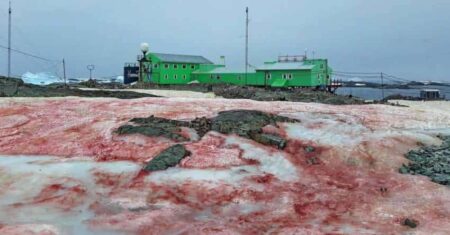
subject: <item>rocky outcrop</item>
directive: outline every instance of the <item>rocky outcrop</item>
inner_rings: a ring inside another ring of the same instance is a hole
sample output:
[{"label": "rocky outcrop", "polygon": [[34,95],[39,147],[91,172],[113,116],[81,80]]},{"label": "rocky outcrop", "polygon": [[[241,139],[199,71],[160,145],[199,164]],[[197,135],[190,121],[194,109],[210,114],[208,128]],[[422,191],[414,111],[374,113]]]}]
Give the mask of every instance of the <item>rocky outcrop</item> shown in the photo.
[{"label": "rocky outcrop", "polygon": [[399,171],[403,174],[424,175],[430,178],[434,182],[444,185],[450,186],[450,136],[440,136],[443,141],[442,146],[431,146],[423,147],[417,150],[410,151],[406,156],[411,162],[407,165],[402,166]]},{"label": "rocky outcrop", "polygon": [[177,165],[182,159],[190,155],[190,152],[186,150],[184,146],[179,144],[177,144],[165,150],[158,155],[149,162],[144,168],[145,171],[150,171],[148,172],[156,171],[165,170],[171,167],[173,167]]}]

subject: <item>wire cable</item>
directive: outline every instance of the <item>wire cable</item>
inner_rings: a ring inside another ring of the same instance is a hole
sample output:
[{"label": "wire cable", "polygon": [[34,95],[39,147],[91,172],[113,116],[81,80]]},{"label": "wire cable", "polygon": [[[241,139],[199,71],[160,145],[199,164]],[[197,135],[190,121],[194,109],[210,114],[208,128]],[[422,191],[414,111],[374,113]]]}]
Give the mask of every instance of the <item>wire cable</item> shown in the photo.
[{"label": "wire cable", "polygon": [[[11,48],[11,51],[27,56],[37,59],[49,62],[60,62],[57,60],[50,59],[35,55],[19,50]],[[0,48],[7,50],[10,49],[7,46],[1,45],[0,44]]]}]

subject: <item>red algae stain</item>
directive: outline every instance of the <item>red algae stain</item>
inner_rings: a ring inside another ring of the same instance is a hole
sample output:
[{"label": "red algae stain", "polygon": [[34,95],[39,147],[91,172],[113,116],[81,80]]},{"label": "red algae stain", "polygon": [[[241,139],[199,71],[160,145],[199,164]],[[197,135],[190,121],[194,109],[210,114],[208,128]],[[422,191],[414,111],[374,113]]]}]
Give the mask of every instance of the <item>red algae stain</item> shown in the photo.
[{"label": "red algae stain", "polygon": [[260,163],[256,160],[250,159],[246,159],[242,157],[243,151],[237,145],[225,146],[225,136],[212,134],[207,134],[198,142],[187,144],[186,147],[191,153],[192,155],[182,160],[179,166],[184,168],[207,169],[227,169],[231,167],[237,166],[248,165],[256,165]]},{"label": "red algae stain", "polygon": [[[375,201],[379,200],[386,195],[388,188],[393,188],[398,182],[390,179],[390,174],[372,172],[362,168],[354,166],[350,166],[338,159],[331,163],[327,163],[320,161],[323,156],[328,155],[331,150],[325,147],[317,146],[299,141],[290,141],[285,149],[289,156],[289,160],[299,167],[302,174],[306,174],[314,179],[314,185],[304,191],[296,191],[294,198],[293,208],[296,214],[303,220],[316,218],[320,215],[326,214],[326,218],[321,222],[325,225],[330,224],[338,224],[347,217],[348,213],[363,205],[371,205]],[[312,158],[316,158],[319,164],[312,165],[307,160]],[[309,146],[313,147],[314,151],[309,152],[304,149]]]},{"label": "red algae stain", "polygon": [[19,203],[12,205],[15,207],[20,207],[25,206],[31,204],[50,204],[64,211],[69,211],[74,209],[78,206],[82,204],[85,197],[87,193],[86,189],[82,186],[77,184],[70,186],[63,184],[51,184],[44,187],[39,194],[35,197],[29,202],[23,203]]},{"label": "red algae stain", "polygon": [[127,174],[123,173],[111,173],[100,171],[93,170],[92,174],[96,184],[99,185],[106,187],[116,187],[122,184],[127,180],[128,176]]},{"label": "red algae stain", "polygon": [[256,182],[256,183],[263,184],[267,184],[271,183],[277,178],[272,174],[265,174],[261,176],[253,176],[250,178]]}]

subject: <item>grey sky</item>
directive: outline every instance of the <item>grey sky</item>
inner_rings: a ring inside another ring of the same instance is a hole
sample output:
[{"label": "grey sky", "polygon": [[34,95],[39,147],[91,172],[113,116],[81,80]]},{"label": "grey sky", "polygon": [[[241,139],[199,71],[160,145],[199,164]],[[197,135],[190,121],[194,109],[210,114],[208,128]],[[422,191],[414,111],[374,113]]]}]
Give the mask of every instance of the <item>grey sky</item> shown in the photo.
[{"label": "grey sky", "polygon": [[[303,54],[305,48],[316,51],[316,57],[328,58],[332,67],[338,71],[384,72],[411,79],[424,80],[450,80],[450,0],[337,0],[333,1],[301,0],[225,0],[217,1],[195,0],[173,0],[155,1],[133,0],[122,1],[112,0],[13,0],[13,48],[56,59],[67,58],[69,77],[87,76],[86,64],[95,64],[97,76],[121,75],[124,62],[133,62],[139,51],[139,44],[144,41],[149,43],[152,51],[160,52],[202,55],[218,63],[220,55],[225,55],[229,68],[244,68],[245,7],[249,5],[251,14],[250,33],[250,63],[256,65],[275,59],[282,54]],[[13,54],[13,73],[56,71],[53,65]],[[0,45],[7,45],[7,0],[1,0],[0,5]],[[6,74],[6,51],[0,48],[0,74]]]}]

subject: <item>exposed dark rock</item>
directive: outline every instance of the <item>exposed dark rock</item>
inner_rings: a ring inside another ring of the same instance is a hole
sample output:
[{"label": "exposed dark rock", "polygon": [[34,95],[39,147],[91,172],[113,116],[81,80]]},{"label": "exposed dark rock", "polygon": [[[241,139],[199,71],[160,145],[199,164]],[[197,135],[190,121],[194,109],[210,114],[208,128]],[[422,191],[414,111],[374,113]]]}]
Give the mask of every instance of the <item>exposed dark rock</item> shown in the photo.
[{"label": "exposed dark rock", "polygon": [[286,140],[282,138],[279,136],[271,134],[263,134],[258,133],[250,135],[251,139],[252,139],[257,142],[266,145],[272,145],[276,146],[280,149],[284,149],[286,146]]},{"label": "exposed dark rock", "polygon": [[403,174],[424,175],[430,178],[433,182],[441,184],[450,186],[450,135],[445,137],[440,137],[443,141],[442,146],[426,146],[416,150],[411,151],[405,155],[411,162],[407,165],[403,165],[398,171]]},{"label": "exposed dark rock", "polygon": [[177,165],[184,158],[190,155],[190,152],[186,150],[184,146],[179,144],[177,144],[165,150],[158,155],[149,162],[144,168],[145,171],[156,171],[165,170],[169,168],[169,167],[173,167]]},{"label": "exposed dark rock", "polygon": [[197,133],[200,137],[204,136],[206,133],[210,131],[212,127],[211,128],[212,123],[211,120],[205,117],[200,117],[202,118],[197,118],[192,121],[189,123],[189,127],[195,129]]},{"label": "exposed dark rock", "polygon": [[402,221],[402,225],[412,228],[416,228],[418,225],[418,221],[413,219],[407,218]]},{"label": "exposed dark rock", "polygon": [[[148,83],[140,83],[133,86],[115,83],[99,83],[94,80],[85,81],[78,84],[71,84],[70,87],[66,87],[62,84],[53,84],[45,86],[41,86],[29,84],[24,84],[21,79],[9,78],[8,85],[0,83],[0,96],[17,97],[60,97],[69,96],[92,97],[114,97],[122,99],[129,99],[147,97],[155,97],[152,95],[126,91],[125,88],[144,89],[184,90],[200,92],[213,92],[218,96],[231,99],[249,99],[261,101],[281,101],[304,102],[312,102],[341,105],[342,104],[365,104],[364,100],[351,97],[332,94],[328,92],[315,90],[306,88],[279,88],[275,90],[270,88],[266,89],[262,87],[251,87],[222,84],[199,84],[177,85],[164,85]],[[105,89],[125,89],[122,91],[89,91],[85,91],[78,89],[83,87]],[[7,78],[0,77],[1,80]]]},{"label": "exposed dark rock", "polygon": [[304,102],[313,102],[338,105],[355,104],[365,104],[364,100],[351,97],[332,94],[324,91],[319,91],[303,88],[287,88],[274,90],[270,89],[266,89],[259,87],[224,86],[214,86],[213,90],[216,95],[231,99],[249,99],[261,101],[281,101]]},{"label": "exposed dark rock", "polygon": [[309,153],[311,153],[315,151],[315,148],[311,146],[307,146],[306,148],[305,146],[305,151]]},{"label": "exposed dark rock", "polygon": [[146,83],[142,83],[131,86],[132,88],[147,89],[153,89],[186,90],[200,92],[213,92],[218,96],[230,99],[248,99],[262,101],[281,101],[304,102],[313,102],[339,105],[354,104],[365,104],[365,101],[357,98],[346,96],[332,94],[324,91],[318,91],[306,88],[295,88],[291,87],[285,88],[278,88],[275,90],[270,88],[241,86],[222,84],[200,84],[178,85],[161,85]]},{"label": "exposed dark rock", "polygon": [[154,137],[162,136],[177,141],[187,141],[188,139],[180,134],[181,130],[180,127],[188,127],[194,129],[201,138],[210,131],[215,131],[224,134],[235,134],[245,138],[251,139],[262,144],[275,146],[282,149],[286,146],[286,140],[281,137],[274,134],[263,133],[263,127],[270,125],[277,126],[277,122],[299,122],[297,120],[253,110],[233,110],[219,113],[216,117],[209,119],[204,117],[195,119],[189,122],[185,121],[172,120],[168,119],[151,116],[147,118],[135,118],[130,121],[138,126],[126,125],[122,126],[115,132],[119,134],[141,134]]},{"label": "exposed dark rock", "polygon": [[148,125],[138,126],[126,125],[119,127],[117,131],[116,132],[121,135],[126,134],[140,134],[151,137],[165,137],[169,139],[171,139],[175,141],[188,141],[189,139],[179,134],[181,131],[181,129],[175,126],[175,127],[168,125],[161,125],[156,124],[152,125]]},{"label": "exposed dark rock", "polygon": [[26,84],[20,79],[12,78],[0,77],[0,96],[5,97],[65,97],[69,96],[88,97],[110,97],[122,99],[130,99],[148,97],[158,97],[154,95],[133,92],[127,91],[108,91],[102,90],[90,91],[82,90],[74,88],[67,87],[62,84],[55,84],[46,86],[42,86],[30,84]]}]

